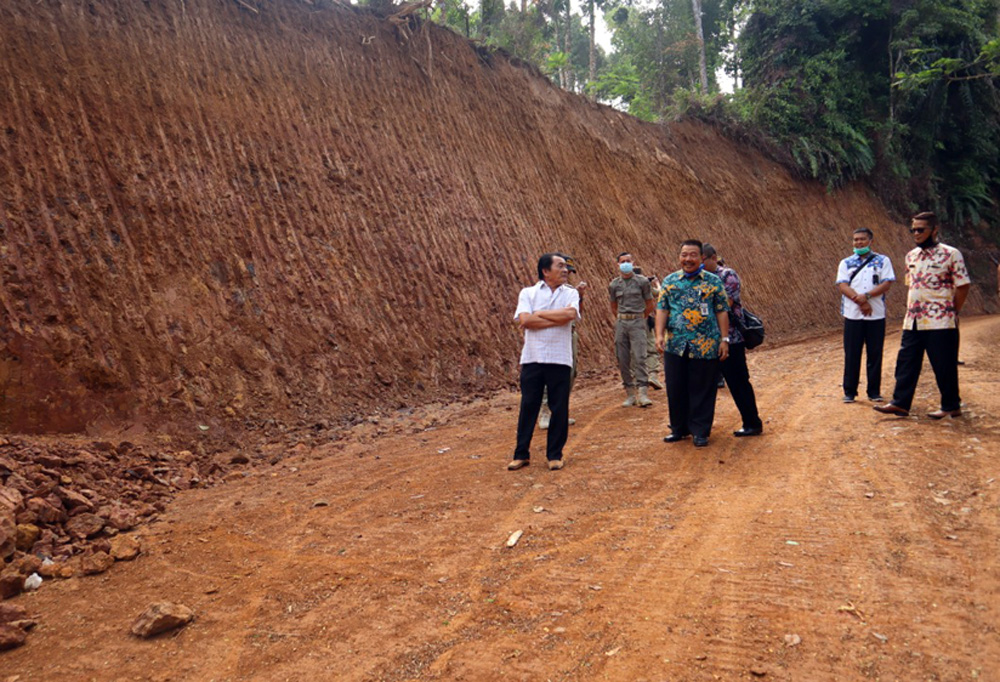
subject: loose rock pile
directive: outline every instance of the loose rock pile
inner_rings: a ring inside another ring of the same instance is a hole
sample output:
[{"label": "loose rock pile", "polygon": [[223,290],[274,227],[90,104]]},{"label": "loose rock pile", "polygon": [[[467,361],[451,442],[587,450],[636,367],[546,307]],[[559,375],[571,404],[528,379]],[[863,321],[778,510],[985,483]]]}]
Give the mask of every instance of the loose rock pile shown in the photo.
[{"label": "loose rock pile", "polygon": [[[216,473],[217,463],[201,464],[189,450],[175,453],[149,452],[131,443],[94,442],[83,448],[68,444],[42,445],[0,438],[0,598],[10,598],[25,589],[25,580],[34,574],[44,579],[103,573],[117,560],[130,560],[139,554],[139,542],[125,533],[164,510],[174,492],[203,484],[203,476]],[[29,588],[38,581],[28,581]]]},{"label": "loose rock pile", "polygon": [[139,540],[128,531],[157,517],[177,491],[204,486],[242,474],[232,469],[251,462],[244,453],[224,452],[211,456],[202,452],[151,450],[129,442],[93,441],[82,447],[78,444],[19,441],[0,437],[0,651],[22,645],[35,622],[20,605],[1,601],[38,587],[44,580],[96,574],[108,570],[115,562],[132,560],[142,552]]}]

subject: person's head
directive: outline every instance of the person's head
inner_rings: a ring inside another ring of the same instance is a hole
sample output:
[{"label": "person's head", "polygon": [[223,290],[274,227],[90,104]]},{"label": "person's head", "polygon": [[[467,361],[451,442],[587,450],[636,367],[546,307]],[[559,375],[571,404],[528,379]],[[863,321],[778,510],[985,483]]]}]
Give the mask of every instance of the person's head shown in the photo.
[{"label": "person's head", "polygon": [[706,270],[713,273],[717,272],[719,265],[719,259],[717,251],[714,246],[709,243],[702,244],[702,259]]},{"label": "person's head", "polygon": [[693,273],[697,271],[702,264],[702,242],[692,239],[688,239],[681,242],[680,259],[681,269],[686,273]]},{"label": "person's head", "polygon": [[931,212],[921,212],[912,217],[910,231],[913,236],[915,242],[918,246],[928,243],[933,243],[937,240],[938,226],[938,219],[935,213]]},{"label": "person's head", "polygon": [[550,286],[555,287],[566,283],[568,276],[568,268],[565,259],[560,255],[556,253],[546,253],[539,258],[538,265],[538,277]]},{"label": "person's head", "polygon": [[617,259],[619,270],[622,276],[627,278],[632,276],[634,265],[634,258],[631,253],[626,251],[620,253]]},{"label": "person's head", "polygon": [[873,239],[873,231],[866,227],[862,227],[854,230],[853,235],[853,244],[855,255],[864,256],[870,252]]},{"label": "person's head", "polygon": [[577,269],[575,259],[570,255],[562,252],[558,252],[554,254],[563,258],[566,264],[567,270],[569,274],[577,274]]}]

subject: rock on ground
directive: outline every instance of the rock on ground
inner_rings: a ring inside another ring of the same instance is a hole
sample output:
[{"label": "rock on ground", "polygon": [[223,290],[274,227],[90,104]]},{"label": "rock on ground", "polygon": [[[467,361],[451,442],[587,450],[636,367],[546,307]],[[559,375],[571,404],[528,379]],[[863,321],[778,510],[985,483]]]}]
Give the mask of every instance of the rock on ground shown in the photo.
[{"label": "rock on ground", "polygon": [[0,652],[18,647],[24,644],[26,640],[26,632],[19,627],[9,624],[0,624]]},{"label": "rock on ground", "polygon": [[135,537],[128,535],[120,535],[115,537],[111,538],[110,543],[111,547],[110,554],[115,561],[129,561],[134,559],[139,555],[141,548],[139,541]]},{"label": "rock on ground", "polygon": [[81,572],[85,575],[92,575],[102,573],[110,568],[113,564],[114,560],[108,553],[98,551],[80,558],[80,564]]},{"label": "rock on ground", "polygon": [[184,605],[165,602],[151,604],[144,613],[140,615],[134,623],[131,630],[134,635],[144,638],[148,638],[190,623],[194,618],[194,612]]}]

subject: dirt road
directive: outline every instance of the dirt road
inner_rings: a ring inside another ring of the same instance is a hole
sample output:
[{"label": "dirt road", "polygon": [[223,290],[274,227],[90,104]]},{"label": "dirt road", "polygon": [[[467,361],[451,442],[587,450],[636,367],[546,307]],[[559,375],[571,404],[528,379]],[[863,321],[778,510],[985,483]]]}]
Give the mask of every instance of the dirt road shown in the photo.
[{"label": "dirt road", "polygon": [[[539,461],[517,473],[503,470],[513,442],[517,395],[398,416],[394,436],[375,438],[369,423],[344,442],[303,452],[220,488],[183,493],[159,522],[143,530],[145,555],[100,576],[57,582],[19,598],[42,622],[23,648],[0,655],[0,680],[651,680],[1000,680],[1000,569],[996,560],[1000,530],[1000,358],[995,351],[1000,318],[969,319],[963,329],[961,378],[966,417],[934,423],[921,415],[936,406],[932,374],[925,367],[911,419],[883,418],[866,403],[840,403],[841,350],[838,336],[751,353],[751,371],[766,422],[763,438],[736,440],[729,433],[740,425],[729,394],[722,392],[711,446],[664,445],[666,406],[661,393],[650,410],[620,408],[621,391],[610,377],[582,382],[574,395],[567,467],[551,473]],[[180,601],[197,611],[196,622],[175,634],[141,642],[127,632],[148,602]],[[890,392],[898,332],[886,340],[885,393]],[[504,544],[516,529],[525,533],[513,549]]]}]

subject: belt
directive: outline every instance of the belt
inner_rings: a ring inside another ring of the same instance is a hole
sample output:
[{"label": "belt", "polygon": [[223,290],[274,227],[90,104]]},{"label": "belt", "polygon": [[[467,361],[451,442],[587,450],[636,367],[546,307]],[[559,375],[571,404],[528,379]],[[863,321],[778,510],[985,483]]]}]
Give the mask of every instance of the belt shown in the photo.
[{"label": "belt", "polygon": [[632,320],[641,319],[645,317],[645,315],[641,313],[618,313],[617,318],[620,320]]}]

